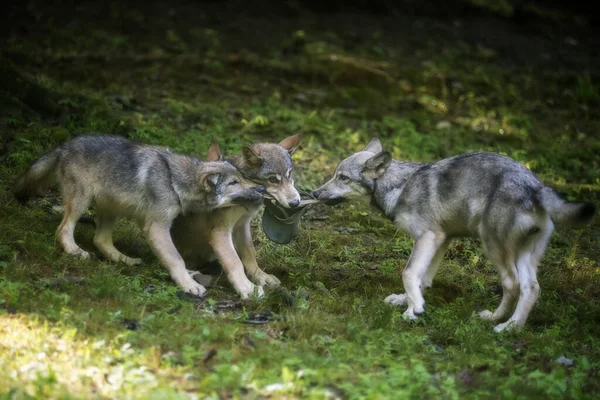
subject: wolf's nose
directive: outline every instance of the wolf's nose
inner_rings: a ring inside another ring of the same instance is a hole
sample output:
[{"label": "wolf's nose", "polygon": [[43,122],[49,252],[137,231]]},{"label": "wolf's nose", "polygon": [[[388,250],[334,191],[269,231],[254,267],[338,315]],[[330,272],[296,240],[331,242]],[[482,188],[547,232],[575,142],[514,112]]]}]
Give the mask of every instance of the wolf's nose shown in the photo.
[{"label": "wolf's nose", "polygon": [[264,194],[265,192],[265,187],[261,185],[257,185],[259,186],[256,186],[256,192],[257,190],[260,194]]},{"label": "wolf's nose", "polygon": [[291,208],[296,208],[300,204],[300,200],[296,199],[296,200],[291,201],[288,203]]},{"label": "wolf's nose", "polygon": [[312,192],[312,196],[316,198],[317,199],[319,199],[319,197],[322,191],[321,189],[318,189]]}]

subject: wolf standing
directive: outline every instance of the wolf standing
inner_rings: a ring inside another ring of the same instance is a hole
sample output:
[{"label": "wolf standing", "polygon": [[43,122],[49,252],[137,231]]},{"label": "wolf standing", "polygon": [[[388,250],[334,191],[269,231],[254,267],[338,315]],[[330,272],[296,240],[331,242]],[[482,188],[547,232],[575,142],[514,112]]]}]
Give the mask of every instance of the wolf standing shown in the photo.
[{"label": "wolf standing", "polygon": [[[23,203],[40,189],[58,180],[64,203],[64,217],[57,231],[58,240],[67,253],[87,258],[89,253],[81,249],[74,241],[74,228],[79,218],[92,203],[96,205],[97,224],[94,242],[97,248],[111,261],[138,264],[142,260],[127,257],[114,247],[112,239],[112,230],[117,218],[121,216],[132,217],[139,225],[153,250],[179,287],[187,292],[202,296],[206,290],[188,274],[183,260],[173,244],[170,234],[171,223],[179,215],[228,207],[234,204],[253,204],[262,200],[264,187],[244,179],[236,168],[225,162],[203,162],[192,157],[176,154],[165,148],[138,144],[117,136],[103,135],[89,135],[78,137],[56,148],[40,158],[18,180],[14,189],[15,197]],[[213,144],[208,152],[220,152],[217,144]]]},{"label": "wolf standing", "polygon": [[354,199],[370,201],[401,229],[411,234],[415,242],[408,264],[403,273],[404,294],[392,294],[384,300],[390,304],[408,305],[405,315],[413,320],[424,312],[423,289],[430,287],[445,252],[454,237],[480,237],[486,254],[499,271],[504,296],[495,312],[485,310],[479,314],[481,318],[494,321],[505,320],[514,309],[512,316],[495,327],[496,331],[522,327],[539,295],[540,289],[537,279],[537,269],[555,225],[573,226],[589,222],[596,209],[591,203],[565,201],[520,163],[499,154],[483,152],[456,156],[430,164],[393,161],[389,152],[383,150],[380,141],[375,138],[361,151],[352,155],[339,164],[332,179],[314,192],[315,197],[330,203]]},{"label": "wolf standing", "polygon": [[[200,264],[217,259],[227,274],[230,281],[241,296],[246,297],[255,290],[255,284],[259,286],[258,291],[262,291],[261,286],[266,285],[276,286],[280,284],[279,278],[264,272],[258,265],[251,233],[251,220],[260,211],[260,203],[223,209],[210,213],[203,212],[192,215],[182,215],[175,220],[172,231],[175,244],[188,264]],[[283,207],[294,208],[300,204],[300,195],[295,188],[292,175],[293,165],[291,156],[298,146],[302,136],[296,134],[285,139],[278,143],[260,143],[244,147],[242,153],[227,158],[245,177],[264,186],[266,191],[265,196],[273,196]],[[213,153],[214,159],[222,159],[221,154]],[[255,282],[249,281],[248,276]]]}]

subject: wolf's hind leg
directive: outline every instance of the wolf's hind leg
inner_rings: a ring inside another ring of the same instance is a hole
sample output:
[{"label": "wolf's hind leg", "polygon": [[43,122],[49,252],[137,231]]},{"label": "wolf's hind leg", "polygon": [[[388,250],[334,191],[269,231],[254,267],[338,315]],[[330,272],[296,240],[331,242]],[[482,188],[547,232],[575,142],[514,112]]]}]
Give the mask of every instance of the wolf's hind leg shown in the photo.
[{"label": "wolf's hind leg", "polygon": [[538,299],[541,290],[537,278],[537,267],[544,253],[553,230],[553,223],[547,218],[545,225],[540,232],[536,234],[528,240],[527,244],[520,249],[516,263],[516,266],[519,278],[519,285],[520,295],[513,315],[505,322],[498,325],[493,329],[498,333],[507,329],[518,329],[524,326],[530,312]]},{"label": "wolf's hind leg", "polygon": [[486,237],[482,237],[482,241],[486,255],[493,264],[499,273],[503,293],[501,301],[496,311],[484,310],[478,313],[479,317],[485,320],[497,321],[507,317],[510,312],[514,309],[515,304],[519,297],[519,277],[515,262],[515,250],[513,244],[503,243],[491,238]]},{"label": "wolf's hind leg", "polygon": [[83,250],[75,243],[74,236],[74,230],[77,222],[81,216],[89,206],[91,202],[90,196],[86,192],[84,187],[77,185],[69,188],[63,188],[64,209],[64,213],[62,221],[57,230],[58,239],[66,253],[84,258],[89,258],[89,253]]},{"label": "wolf's hind leg", "polygon": [[112,236],[112,231],[117,218],[109,214],[103,213],[98,210],[97,212],[96,225],[96,230],[94,238],[94,243],[95,245],[105,257],[114,262],[122,262],[129,265],[136,265],[142,262],[141,258],[131,258],[123,254],[117,249],[114,246]]}]

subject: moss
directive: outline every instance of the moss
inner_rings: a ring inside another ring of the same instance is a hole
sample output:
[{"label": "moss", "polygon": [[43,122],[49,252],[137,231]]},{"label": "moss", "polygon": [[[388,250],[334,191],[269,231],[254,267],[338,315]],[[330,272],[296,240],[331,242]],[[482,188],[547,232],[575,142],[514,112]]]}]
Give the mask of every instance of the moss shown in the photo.
[{"label": "moss", "polygon": [[[600,199],[598,121],[598,83],[594,74],[584,72],[592,59],[584,44],[565,48],[574,66],[553,63],[558,51],[542,64],[530,45],[564,33],[552,24],[527,36],[511,29],[507,19],[478,21],[494,27],[486,39],[469,37],[468,20],[435,17],[435,9],[425,16],[324,15],[297,7],[294,20],[264,7],[264,17],[250,18],[216,4],[166,6],[151,2],[143,11],[115,3],[106,8],[89,2],[67,16],[52,7],[35,3],[36,29],[30,36],[16,30],[3,46],[16,71],[51,93],[63,116],[39,118],[33,113],[10,111],[0,170],[0,364],[0,388],[9,398],[176,397],[299,398],[385,398],[392,395],[413,398],[592,398],[599,392],[600,338],[597,327],[600,310],[600,232],[597,221],[583,229],[554,235],[538,275],[543,292],[523,332],[498,335],[473,313],[480,307],[492,308],[499,303],[498,277],[475,240],[457,241],[449,250],[432,289],[426,294],[427,314],[417,322],[403,321],[401,310],[382,303],[385,296],[402,290],[401,274],[412,249],[411,239],[366,205],[318,206],[305,215],[299,237],[290,245],[276,246],[254,225],[259,264],[281,279],[286,289],[268,291],[266,300],[239,301],[224,277],[201,303],[182,297],[133,224],[121,221],[115,232],[115,243],[123,252],[144,259],[143,267],[110,264],[92,249],[93,226],[79,223],[75,239],[97,257],[81,261],[64,255],[53,236],[61,216],[51,209],[60,199],[53,194],[24,208],[11,199],[10,186],[37,156],[79,133],[93,131],[112,133],[202,156],[212,140],[218,139],[229,154],[254,141],[277,141],[300,130],[305,136],[296,156],[296,181],[301,188],[313,189],[330,177],[339,161],[377,135],[398,160],[429,161],[472,150],[499,151],[522,162],[570,198]],[[271,321],[260,326],[247,323],[251,313],[271,313]],[[21,105],[27,96],[12,95],[6,104]],[[575,361],[570,368],[554,362],[561,355]]]}]

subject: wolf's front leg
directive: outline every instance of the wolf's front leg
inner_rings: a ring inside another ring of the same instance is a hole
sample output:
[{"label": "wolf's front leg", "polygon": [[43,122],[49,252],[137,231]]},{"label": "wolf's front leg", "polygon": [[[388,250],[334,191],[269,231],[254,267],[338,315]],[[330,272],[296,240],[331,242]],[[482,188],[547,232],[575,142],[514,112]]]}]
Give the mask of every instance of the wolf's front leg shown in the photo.
[{"label": "wolf's front leg", "polygon": [[273,286],[279,286],[281,282],[278,278],[273,275],[265,273],[258,265],[256,258],[256,252],[253,243],[251,233],[251,217],[243,221],[239,224],[235,234],[234,233],[235,246],[239,251],[244,266],[250,278],[260,286],[268,285]]},{"label": "wolf's front leg", "polygon": [[445,235],[442,233],[436,233],[432,231],[427,231],[416,239],[408,264],[403,273],[403,282],[406,293],[406,298],[408,307],[404,314],[407,318],[415,319],[424,313],[424,306],[425,302],[422,293],[422,282],[430,265],[439,249],[441,248],[445,241]]},{"label": "wolf's front leg", "polygon": [[168,270],[170,275],[175,283],[184,291],[197,296],[204,296],[206,289],[192,278],[186,269],[184,261],[172,242],[170,234],[170,227],[166,224],[152,223],[143,228],[144,232],[151,247],[161,262]]},{"label": "wolf's front leg", "polygon": [[264,294],[262,287],[254,285],[247,277],[244,271],[244,266],[238,255],[234,246],[231,231],[227,230],[214,230],[210,236],[210,243],[213,248],[216,255],[223,268],[226,272],[230,281],[242,299],[246,299],[255,293],[260,297]]}]

